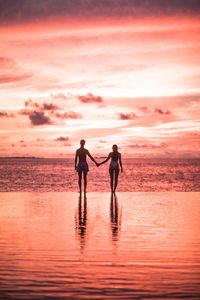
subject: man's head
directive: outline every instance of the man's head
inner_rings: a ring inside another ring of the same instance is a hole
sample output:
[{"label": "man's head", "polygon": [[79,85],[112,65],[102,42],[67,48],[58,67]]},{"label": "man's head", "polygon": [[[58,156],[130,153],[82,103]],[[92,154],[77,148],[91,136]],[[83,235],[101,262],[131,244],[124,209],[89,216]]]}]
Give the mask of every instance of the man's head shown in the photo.
[{"label": "man's head", "polygon": [[80,146],[81,144],[82,148],[85,144],[85,140],[83,138],[80,142]]}]

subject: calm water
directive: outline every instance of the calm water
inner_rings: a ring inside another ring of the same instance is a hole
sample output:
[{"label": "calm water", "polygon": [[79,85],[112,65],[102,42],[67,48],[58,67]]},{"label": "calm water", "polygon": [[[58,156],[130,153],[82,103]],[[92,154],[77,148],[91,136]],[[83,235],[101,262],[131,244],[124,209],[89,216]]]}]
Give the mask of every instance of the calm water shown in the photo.
[{"label": "calm water", "polygon": [[87,198],[80,200],[77,193],[56,192],[52,193],[22,192],[2,193],[0,195],[0,299],[84,299],[200,299],[200,193],[118,193],[116,198],[111,198],[109,193],[88,193]]},{"label": "calm water", "polygon": [[[129,159],[123,160],[124,168],[124,173],[120,174],[118,191],[150,191],[200,191],[200,159]],[[77,191],[77,174],[74,169],[74,161],[69,159],[0,159],[0,191]],[[97,168],[90,160],[90,171],[88,177],[88,191],[109,191],[108,164]],[[102,161],[102,159],[97,159],[97,161]]]}]

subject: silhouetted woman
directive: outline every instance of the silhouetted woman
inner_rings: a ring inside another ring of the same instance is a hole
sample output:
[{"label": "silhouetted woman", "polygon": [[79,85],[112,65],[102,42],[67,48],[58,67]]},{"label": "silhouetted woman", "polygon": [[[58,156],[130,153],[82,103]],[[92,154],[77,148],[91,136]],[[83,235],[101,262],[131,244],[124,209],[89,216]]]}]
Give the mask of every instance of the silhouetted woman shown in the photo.
[{"label": "silhouetted woman", "polygon": [[[121,168],[121,172],[123,172],[122,162],[121,157],[121,153],[118,152],[118,147],[116,144],[112,146],[113,151],[109,153],[108,157],[102,162],[97,165],[99,166],[105,163],[110,159],[111,159],[109,170],[110,178],[110,182],[111,192],[115,192],[117,187],[118,182],[118,178],[120,169]],[[119,167],[120,165],[120,168]]]}]

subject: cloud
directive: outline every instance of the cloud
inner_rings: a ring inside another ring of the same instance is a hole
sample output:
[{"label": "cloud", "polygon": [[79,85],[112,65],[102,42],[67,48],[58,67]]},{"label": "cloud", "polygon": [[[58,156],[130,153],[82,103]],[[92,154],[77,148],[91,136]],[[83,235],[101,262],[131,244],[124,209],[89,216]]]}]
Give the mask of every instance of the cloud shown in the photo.
[{"label": "cloud", "polygon": [[137,106],[138,110],[144,113],[149,113],[150,111],[150,109],[146,106],[138,106],[138,108]]},{"label": "cloud", "polygon": [[14,60],[8,57],[0,57],[0,84],[8,84],[18,82],[23,80],[28,79],[32,77],[32,75],[25,73],[24,72],[21,68],[19,68]]},{"label": "cloud", "polygon": [[26,101],[25,102],[25,107],[38,108],[40,107],[39,103],[35,102],[30,99]]},{"label": "cloud", "polygon": [[33,111],[29,109],[22,109],[18,111],[18,114],[23,115],[28,115],[29,116]]},{"label": "cloud", "polygon": [[165,110],[165,111],[161,109],[157,108],[156,107],[154,111],[159,114],[164,115],[169,115],[172,113],[168,110]]},{"label": "cloud", "polygon": [[56,17],[58,18],[64,16],[70,18],[75,18],[79,17],[86,18],[104,18],[127,16],[149,15],[168,14],[180,13],[191,14],[198,13],[200,9],[198,0],[167,1],[153,0],[137,1],[139,0],[103,0],[99,1],[93,0],[78,0],[74,1],[68,0],[42,0],[38,1],[34,0],[22,0],[18,1],[10,0],[0,0],[0,24],[18,23],[42,20],[49,17]]},{"label": "cloud", "polygon": [[25,79],[27,79],[31,77],[32,76],[27,74],[23,74],[21,75],[16,76],[10,75],[0,75],[0,84],[4,84],[16,82],[21,81]]},{"label": "cloud", "polygon": [[67,137],[59,136],[61,137],[56,138],[55,141],[63,141],[61,142],[69,141],[69,137],[65,136]]},{"label": "cloud", "polygon": [[137,115],[133,112],[129,113],[118,113],[120,121],[121,120],[135,120],[137,117]]},{"label": "cloud", "polygon": [[43,111],[47,110],[54,111],[60,109],[58,106],[52,103],[44,103],[40,104],[31,100],[30,98],[29,100],[25,101],[25,107],[36,108],[40,109],[41,111],[45,110]]},{"label": "cloud", "polygon": [[54,111],[60,109],[58,106],[52,103],[43,103],[42,106],[43,109],[46,110]]},{"label": "cloud", "polygon": [[29,118],[31,122],[32,125],[35,126],[45,125],[49,125],[53,124],[53,123],[48,116],[45,115],[44,112],[32,111],[29,114]]},{"label": "cloud", "polygon": [[146,148],[149,149],[163,148],[167,148],[168,146],[168,144],[166,143],[157,144],[141,143],[135,143],[137,144],[128,145],[127,147],[131,148],[142,149]]},{"label": "cloud", "polygon": [[15,63],[14,60],[8,57],[0,57],[0,66],[1,70],[3,69],[5,70],[10,69],[14,67],[15,67]]},{"label": "cloud", "polygon": [[55,115],[55,117],[62,119],[81,119],[82,117],[82,115],[76,112],[72,111],[67,111],[69,112],[65,112],[61,113],[62,112],[57,112],[53,115]]},{"label": "cloud", "polygon": [[102,97],[100,96],[95,96],[91,93],[89,93],[84,96],[78,96],[78,99],[83,103],[102,103],[103,101]]},{"label": "cloud", "polygon": [[51,94],[51,97],[55,99],[59,99],[66,100],[70,97],[68,97],[63,93],[59,93],[57,94]]},{"label": "cloud", "polygon": [[0,111],[0,118],[7,118],[14,117],[14,114],[13,113],[3,112],[5,111]]}]

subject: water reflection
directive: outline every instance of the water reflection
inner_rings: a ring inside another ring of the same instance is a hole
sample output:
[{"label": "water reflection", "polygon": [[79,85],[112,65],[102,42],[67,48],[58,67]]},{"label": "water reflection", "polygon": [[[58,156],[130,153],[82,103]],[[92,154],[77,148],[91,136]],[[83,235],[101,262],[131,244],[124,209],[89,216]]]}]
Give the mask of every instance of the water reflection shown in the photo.
[{"label": "water reflection", "polygon": [[111,194],[110,205],[110,221],[112,233],[112,240],[114,241],[118,241],[119,236],[119,232],[121,229],[121,223],[122,211],[121,207],[119,210],[119,204],[117,196],[115,193],[113,193]]},{"label": "water reflection", "polygon": [[199,271],[200,261],[200,234],[199,229],[200,201],[200,193],[119,193],[111,196],[107,193],[88,193],[86,198],[78,198],[77,194],[71,193],[1,193],[0,199],[0,299],[28,299],[32,300],[51,299],[91,299],[95,300],[122,299],[200,299]]},{"label": "water reflection", "polygon": [[85,245],[86,229],[87,229],[86,224],[87,226],[87,198],[85,194],[82,197],[81,193],[78,202],[78,208],[75,213],[75,224],[76,232],[79,238],[80,242],[80,247],[81,253],[83,253]]}]

